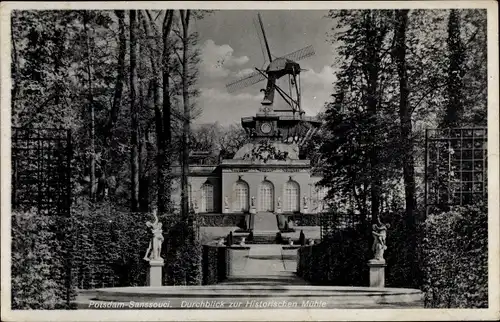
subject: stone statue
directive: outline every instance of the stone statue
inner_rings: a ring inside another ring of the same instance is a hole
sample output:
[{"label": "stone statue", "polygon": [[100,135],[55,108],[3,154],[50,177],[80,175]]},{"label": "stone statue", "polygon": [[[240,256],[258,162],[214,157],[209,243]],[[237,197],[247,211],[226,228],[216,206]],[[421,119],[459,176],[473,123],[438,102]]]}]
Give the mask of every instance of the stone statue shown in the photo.
[{"label": "stone statue", "polygon": [[281,208],[281,199],[278,195],[277,203],[277,207],[280,208]]},{"label": "stone statue", "polygon": [[194,209],[198,209],[198,206],[196,198],[193,202],[194,202]]},{"label": "stone statue", "polygon": [[153,260],[159,260],[163,259],[160,256],[161,252],[162,244],[164,240],[162,228],[162,223],[158,219],[155,209],[152,214],[153,214],[155,221],[152,223],[148,221],[146,222],[146,226],[150,228],[153,235],[152,241],[150,241],[148,248],[145,255],[144,259],[148,261]]},{"label": "stone statue", "polygon": [[252,196],[251,199],[251,207],[255,207],[255,196]]},{"label": "stone statue", "polygon": [[387,248],[386,243],[387,229],[391,227],[390,226],[389,224],[382,224],[379,220],[379,224],[374,224],[372,227],[372,234],[374,237],[374,241],[372,246],[372,250],[374,253],[374,259],[380,261],[384,261],[384,252]]},{"label": "stone statue", "polygon": [[305,194],[303,198],[304,202],[303,201],[304,205],[304,209],[305,208],[308,206],[307,203],[307,198]]},{"label": "stone statue", "polygon": [[219,247],[220,246],[223,246],[225,242],[225,241],[224,237],[221,237],[218,242]]},{"label": "stone statue", "polygon": [[225,208],[228,208],[229,207],[228,196],[225,196],[224,199],[224,204]]}]

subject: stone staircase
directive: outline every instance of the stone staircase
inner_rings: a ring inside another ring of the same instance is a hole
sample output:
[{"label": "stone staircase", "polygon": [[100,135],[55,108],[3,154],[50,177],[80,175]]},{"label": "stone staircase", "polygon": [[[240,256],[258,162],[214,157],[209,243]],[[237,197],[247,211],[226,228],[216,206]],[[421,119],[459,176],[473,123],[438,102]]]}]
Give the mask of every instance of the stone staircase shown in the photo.
[{"label": "stone staircase", "polygon": [[275,240],[276,238],[275,233],[269,232],[254,232],[253,238],[252,240],[248,240],[248,244],[275,244]]},{"label": "stone staircase", "polygon": [[253,226],[253,240],[248,240],[248,244],[275,244],[276,234],[279,231],[276,216],[274,213],[268,212],[259,212],[254,215]]},{"label": "stone staircase", "polygon": [[276,215],[270,212],[259,212],[254,215],[254,222],[253,229],[254,233],[257,232],[270,232],[275,234],[278,230],[278,226],[277,222]]}]

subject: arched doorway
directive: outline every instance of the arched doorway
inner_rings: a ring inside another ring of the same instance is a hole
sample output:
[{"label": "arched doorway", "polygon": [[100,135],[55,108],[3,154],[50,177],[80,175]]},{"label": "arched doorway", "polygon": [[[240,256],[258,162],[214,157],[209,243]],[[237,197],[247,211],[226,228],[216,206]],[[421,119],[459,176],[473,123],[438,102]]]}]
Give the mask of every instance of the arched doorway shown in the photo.
[{"label": "arched doorway", "polygon": [[259,187],[259,198],[258,211],[265,212],[272,211],[270,212],[274,211],[274,188],[273,184],[269,181],[266,180],[261,183]]},{"label": "arched doorway", "polygon": [[300,211],[300,191],[299,184],[296,182],[291,180],[285,183],[284,192],[284,209],[282,209],[286,212],[296,212]]}]

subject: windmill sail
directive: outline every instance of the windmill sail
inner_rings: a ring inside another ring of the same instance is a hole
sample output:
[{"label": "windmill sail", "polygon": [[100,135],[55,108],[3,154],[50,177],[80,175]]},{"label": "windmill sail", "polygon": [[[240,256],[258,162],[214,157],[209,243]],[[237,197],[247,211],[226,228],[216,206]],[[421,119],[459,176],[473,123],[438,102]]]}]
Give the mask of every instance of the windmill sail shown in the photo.
[{"label": "windmill sail", "polygon": [[229,93],[235,92],[239,89],[253,85],[265,79],[266,77],[260,73],[256,71],[233,82],[227,84],[226,87]]},{"label": "windmill sail", "polygon": [[[265,76],[258,72],[254,72],[250,74],[232,82],[226,85],[227,90],[231,93],[243,88],[253,85],[265,79]],[[285,58],[293,61],[297,61],[314,55],[315,51],[312,45],[311,45],[295,51],[279,58]],[[283,63],[287,63],[284,60]]]},{"label": "windmill sail", "polygon": [[309,46],[308,46],[293,52],[279,58],[285,58],[294,61],[298,61],[305,58],[312,56],[316,53],[312,45],[311,45]]}]

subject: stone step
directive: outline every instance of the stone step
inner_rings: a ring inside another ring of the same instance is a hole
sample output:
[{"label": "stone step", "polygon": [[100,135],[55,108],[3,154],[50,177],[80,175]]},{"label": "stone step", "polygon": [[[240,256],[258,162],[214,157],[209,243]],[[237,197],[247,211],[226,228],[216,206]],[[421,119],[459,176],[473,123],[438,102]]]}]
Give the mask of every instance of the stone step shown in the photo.
[{"label": "stone step", "polygon": [[272,235],[255,235],[255,233],[253,237],[251,240],[247,239],[246,242],[246,243],[251,244],[275,244],[276,242],[276,237]]},{"label": "stone step", "polygon": [[278,226],[276,216],[275,214],[268,212],[259,212],[254,215],[254,219],[253,228],[254,232],[257,231],[278,231]]}]

